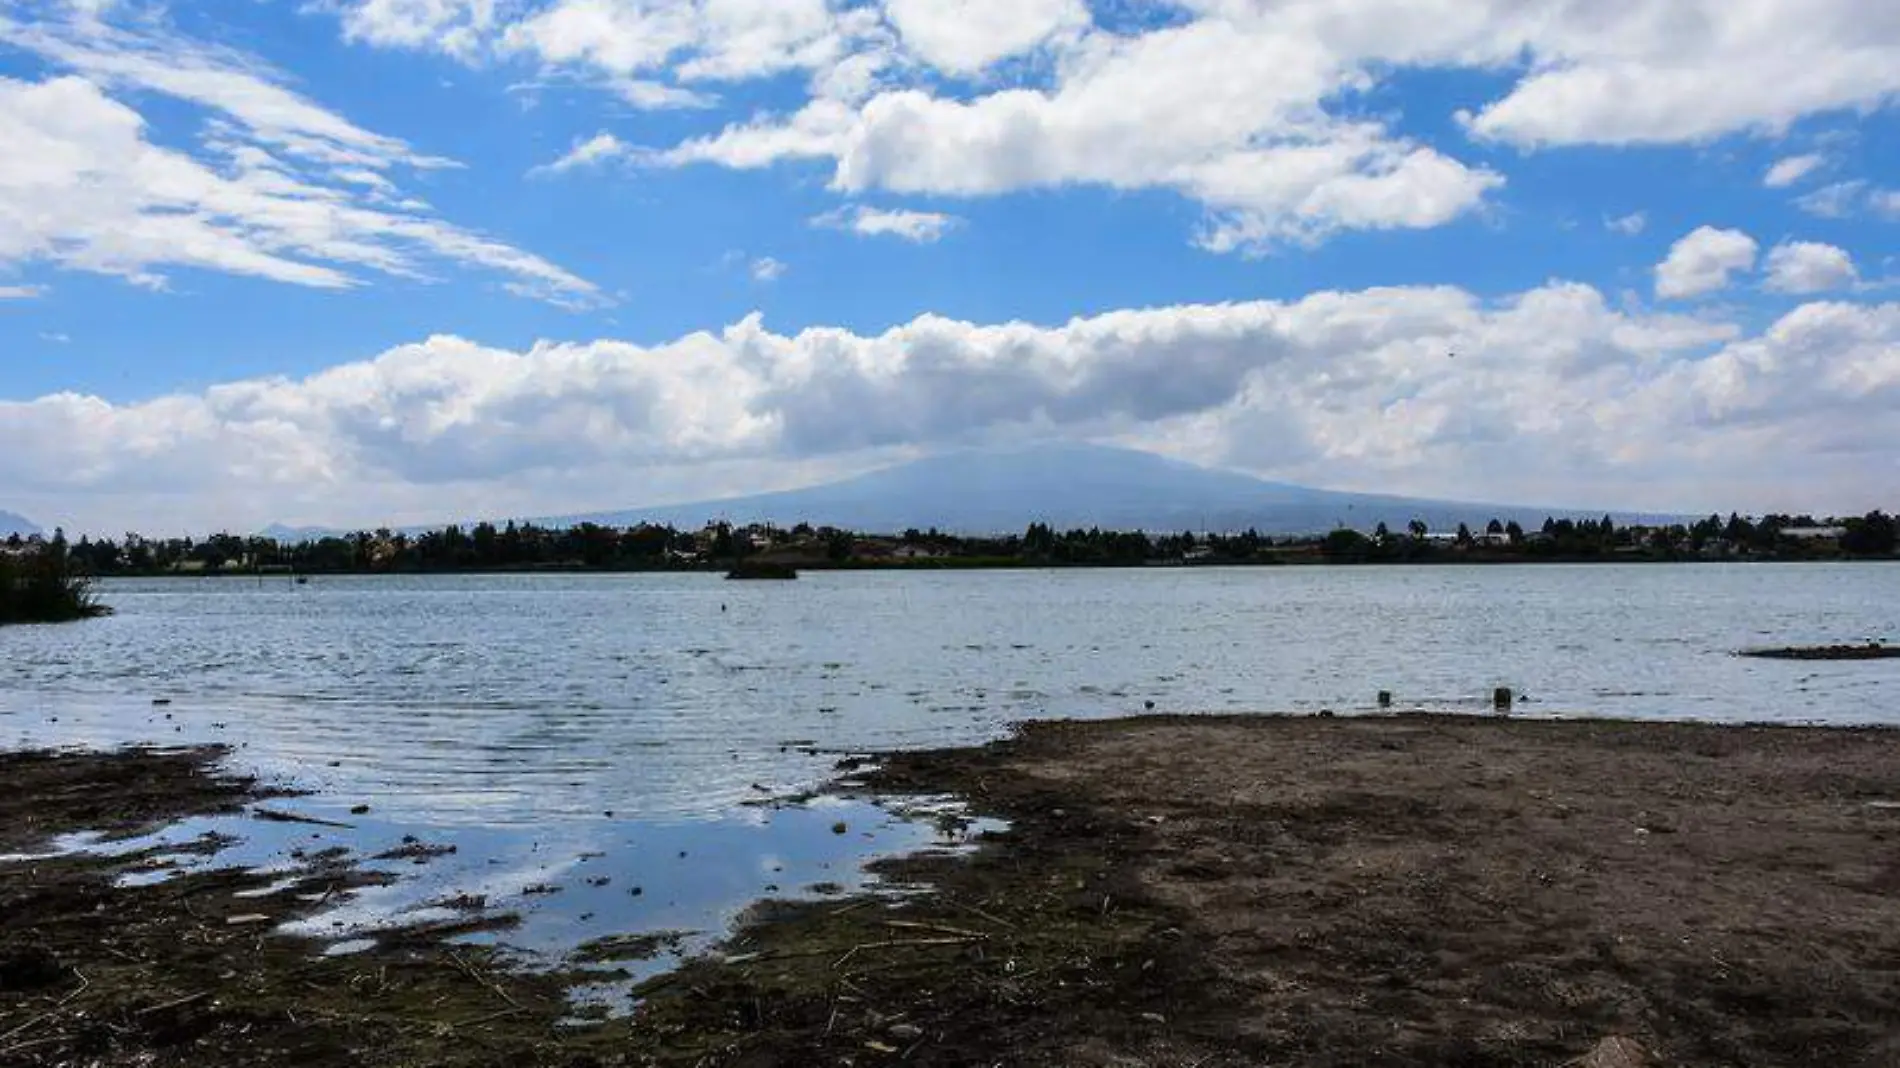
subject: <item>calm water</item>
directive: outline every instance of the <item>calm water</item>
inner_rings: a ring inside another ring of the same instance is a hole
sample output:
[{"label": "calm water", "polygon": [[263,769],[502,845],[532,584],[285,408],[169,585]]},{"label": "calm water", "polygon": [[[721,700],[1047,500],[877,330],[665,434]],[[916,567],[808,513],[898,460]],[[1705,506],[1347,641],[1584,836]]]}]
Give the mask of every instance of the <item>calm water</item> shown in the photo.
[{"label": "calm water", "polygon": [[1736,659],[1731,651],[1752,645],[1900,639],[1900,567],[1888,565],[1695,565],[812,574],[793,584],[730,583],[703,575],[390,578],[109,582],[101,590],[118,615],[76,627],[0,629],[0,743],[15,745],[217,740],[240,746],[238,763],[322,790],[302,808],[334,817],[359,801],[375,807],[350,844],[369,848],[409,833],[459,846],[457,854],[421,867],[409,905],[440,891],[514,893],[533,882],[559,882],[567,892],[539,904],[529,941],[574,940],[594,925],[694,927],[766,890],[850,879],[865,850],[916,847],[935,833],[859,806],[771,811],[742,804],[821,782],[839,751],[980,741],[1029,716],[1113,716],[1154,704],[1167,711],[1360,709],[1386,688],[1405,706],[1479,709],[1497,684],[1529,694],[1526,713],[1847,723],[1900,722],[1900,663],[1796,664]]}]

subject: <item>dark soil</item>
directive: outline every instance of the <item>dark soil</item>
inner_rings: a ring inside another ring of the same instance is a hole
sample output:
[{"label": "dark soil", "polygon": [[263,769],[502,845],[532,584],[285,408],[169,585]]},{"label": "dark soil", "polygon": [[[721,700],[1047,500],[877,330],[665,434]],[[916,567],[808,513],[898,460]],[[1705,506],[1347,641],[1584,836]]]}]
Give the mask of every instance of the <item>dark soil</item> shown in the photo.
[{"label": "dark soil", "polygon": [[[236,897],[271,886],[272,878],[235,871],[190,871],[150,886],[115,886],[124,873],[149,873],[180,851],[112,857],[75,856],[0,863],[0,1065],[263,1066],[377,1064],[501,1065],[564,1062],[565,1052],[554,1052],[553,1023],[565,1009],[565,981],[559,977],[512,974],[478,948],[447,945],[444,937],[509,921],[502,915],[411,931],[367,955],[318,959],[316,945],[268,934],[279,922],[312,912],[377,879],[330,852],[308,861],[285,889],[260,897]],[[188,816],[232,812],[277,792],[218,771],[219,750],[196,749],[93,754],[0,754],[0,852],[36,850],[58,834],[88,830],[126,838]]]},{"label": "dark soil", "polygon": [[1745,650],[1738,655],[1751,658],[1809,661],[1850,661],[1900,659],[1900,646],[1888,646],[1877,643],[1869,643],[1865,645],[1844,645]]},{"label": "dark soil", "polygon": [[[634,1015],[586,1029],[557,1029],[566,977],[507,972],[491,957],[429,937],[328,963],[232,916],[302,908],[293,895],[229,903],[238,876],[186,876],[156,889],[110,890],[99,861],[0,867],[0,1064],[1049,1065],[1458,1065],[1886,1066],[1900,1063],[1900,732],[1397,716],[1383,719],[1181,718],[1029,725],[1017,739],[983,748],[891,755],[844,786],[859,793],[957,795],[1011,826],[970,856],[923,856],[882,865],[890,881],[928,888],[916,893],[760,906],[722,951],[641,985]],[[664,942],[637,938],[594,947],[597,956],[636,959]],[[17,793],[0,804],[0,827],[32,808]],[[151,805],[124,814],[135,823],[159,814]]]}]

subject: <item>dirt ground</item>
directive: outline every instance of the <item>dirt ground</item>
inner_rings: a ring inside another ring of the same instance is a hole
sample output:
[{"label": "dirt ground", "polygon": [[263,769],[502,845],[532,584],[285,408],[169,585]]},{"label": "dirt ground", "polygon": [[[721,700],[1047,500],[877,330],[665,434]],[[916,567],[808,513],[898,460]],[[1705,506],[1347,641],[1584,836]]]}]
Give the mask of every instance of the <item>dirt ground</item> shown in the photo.
[{"label": "dirt ground", "polygon": [[[1900,732],[1404,717],[1386,719],[1192,718],[1030,725],[1019,738],[984,749],[900,755],[862,781],[872,791],[950,791],[1014,822],[1012,832],[973,861],[892,866],[939,889],[909,910],[911,927],[875,931],[888,914],[832,931],[808,909],[749,933],[748,944],[800,954],[808,941],[836,951],[778,980],[757,965],[734,987],[704,986],[710,1013],[753,996],[776,1037],[763,1046],[735,1036],[735,1064],[833,1063],[895,1047],[913,1063],[1232,1065],[1559,1065],[1619,1038],[1635,1041],[1656,1065],[1900,1065]],[[837,950],[935,932],[943,944],[872,950]]]},{"label": "dirt ground", "polygon": [[[723,950],[644,984],[633,1016],[586,1029],[558,1028],[560,977],[515,975],[463,948],[425,939],[348,964],[312,965],[308,948],[228,925],[224,885],[132,891],[61,903],[90,877],[80,865],[0,866],[0,995],[0,1064],[285,1064],[834,1065],[1562,1065],[1610,1048],[1618,1065],[1900,1065],[1900,732],[1415,717],[1336,719],[1256,717],[1034,724],[997,745],[849,762],[844,789],[871,794],[955,794],[1011,825],[970,856],[912,858],[882,865],[888,878],[918,893],[759,907]],[[16,796],[0,800],[0,841],[20,844],[28,809]],[[54,777],[32,787],[57,798],[74,783]],[[37,943],[53,962],[16,953]]]}]

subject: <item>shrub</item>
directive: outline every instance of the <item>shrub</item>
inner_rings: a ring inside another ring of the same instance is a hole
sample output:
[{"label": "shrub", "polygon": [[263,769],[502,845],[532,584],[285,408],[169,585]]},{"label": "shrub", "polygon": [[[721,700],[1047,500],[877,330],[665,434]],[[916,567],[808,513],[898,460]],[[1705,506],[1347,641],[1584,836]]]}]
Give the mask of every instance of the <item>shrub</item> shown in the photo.
[{"label": "shrub", "polygon": [[110,611],[94,599],[90,580],[76,570],[70,557],[61,545],[40,545],[15,553],[0,553],[0,625],[16,623],[54,623],[97,617]]}]

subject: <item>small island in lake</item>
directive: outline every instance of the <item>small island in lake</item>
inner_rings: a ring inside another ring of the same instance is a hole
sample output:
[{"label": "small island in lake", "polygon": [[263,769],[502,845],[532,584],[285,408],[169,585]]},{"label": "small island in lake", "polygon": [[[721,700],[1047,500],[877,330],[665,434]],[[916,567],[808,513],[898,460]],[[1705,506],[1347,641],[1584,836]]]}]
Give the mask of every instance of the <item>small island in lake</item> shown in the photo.
[{"label": "small island in lake", "polygon": [[1850,661],[1900,659],[1900,646],[1888,646],[1876,641],[1861,645],[1841,645],[1742,650],[1738,655],[1748,658],[1806,661]]},{"label": "small island in lake", "polygon": [[795,567],[787,563],[768,561],[741,561],[733,567],[725,577],[730,580],[758,580],[779,581],[794,580],[798,578],[798,573]]}]

